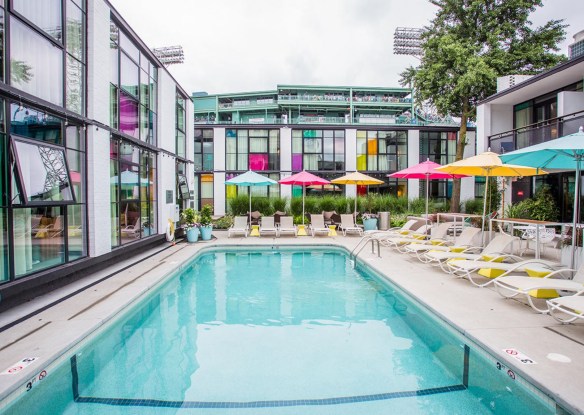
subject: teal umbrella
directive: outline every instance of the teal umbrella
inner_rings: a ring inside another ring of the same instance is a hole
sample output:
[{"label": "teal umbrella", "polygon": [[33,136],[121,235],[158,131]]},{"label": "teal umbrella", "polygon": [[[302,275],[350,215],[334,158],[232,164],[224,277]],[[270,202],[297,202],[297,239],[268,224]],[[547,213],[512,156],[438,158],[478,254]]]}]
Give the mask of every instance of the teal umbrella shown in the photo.
[{"label": "teal umbrella", "polygon": [[[249,170],[247,172],[226,181],[225,184],[230,185],[245,186],[249,187],[254,186],[267,186],[272,185],[278,183],[276,181],[264,176]],[[251,224],[251,189],[249,189],[249,219]]]},{"label": "teal umbrella", "polygon": [[582,161],[584,158],[584,132],[582,126],[577,133],[571,134],[555,139],[507,153],[500,156],[503,162],[524,165],[548,170],[553,169],[564,170],[575,170],[575,189],[573,223],[572,234],[572,251],[571,266],[573,269],[574,263],[574,255],[577,235],[576,226],[579,221],[580,178],[582,168]]}]

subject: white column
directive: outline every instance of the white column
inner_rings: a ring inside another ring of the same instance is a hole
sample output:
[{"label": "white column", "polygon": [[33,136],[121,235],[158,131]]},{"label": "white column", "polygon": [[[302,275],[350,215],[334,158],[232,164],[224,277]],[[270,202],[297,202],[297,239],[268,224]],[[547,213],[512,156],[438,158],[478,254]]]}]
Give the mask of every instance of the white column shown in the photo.
[{"label": "white column", "polygon": [[[287,126],[285,126],[280,129],[280,179],[291,175],[292,163],[291,161],[292,157],[292,129]],[[292,186],[286,185],[280,185],[280,197],[291,199],[292,195]]]},{"label": "white column", "polygon": [[226,204],[225,185],[226,175],[225,171],[226,165],[225,157],[226,145],[226,128],[214,128],[213,145],[214,170],[213,181],[214,214],[215,215],[224,215],[226,212]]},{"label": "white column", "polygon": [[[419,154],[420,154],[420,130],[408,130],[408,136],[407,140],[408,146],[407,150],[408,152],[408,167],[414,166],[420,162]],[[408,181],[408,199],[414,199],[419,198],[420,184],[418,179],[412,179]]]},{"label": "white column", "polygon": [[[352,172],[357,171],[357,159],[356,161],[357,153],[357,137],[357,129],[345,129],[345,170],[348,172]],[[346,197],[356,197],[356,189],[357,189],[355,185],[346,185]]]}]

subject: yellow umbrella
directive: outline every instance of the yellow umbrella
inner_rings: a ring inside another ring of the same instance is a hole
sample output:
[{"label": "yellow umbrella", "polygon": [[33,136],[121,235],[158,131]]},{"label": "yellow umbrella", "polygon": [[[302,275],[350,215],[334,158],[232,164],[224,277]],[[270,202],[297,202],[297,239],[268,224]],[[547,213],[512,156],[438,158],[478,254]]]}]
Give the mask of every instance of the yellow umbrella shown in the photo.
[{"label": "yellow umbrella", "polygon": [[[359,172],[354,172],[330,181],[334,184],[341,184],[364,185],[368,185],[383,184],[384,181],[366,175]],[[357,211],[357,195],[355,198],[355,214]]]},{"label": "yellow umbrella", "polygon": [[[503,164],[498,154],[488,151],[483,153],[436,168],[436,170],[453,174],[462,174],[470,176],[482,176],[486,177],[486,181],[484,198],[483,219],[482,227],[484,231],[485,218],[486,214],[486,205],[488,190],[488,181],[489,177],[510,176],[530,176],[543,174],[547,174],[547,172],[537,168],[532,167],[507,164]],[[483,242],[484,240],[484,232],[483,233]]]}]

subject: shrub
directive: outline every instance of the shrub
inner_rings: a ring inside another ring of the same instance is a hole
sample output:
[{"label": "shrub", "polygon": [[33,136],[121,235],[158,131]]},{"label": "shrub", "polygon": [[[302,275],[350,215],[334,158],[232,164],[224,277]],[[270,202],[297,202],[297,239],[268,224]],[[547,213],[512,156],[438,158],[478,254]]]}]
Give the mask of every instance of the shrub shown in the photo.
[{"label": "shrub", "polygon": [[312,197],[306,197],[305,200],[305,214],[307,215],[313,213],[320,213],[319,209],[318,211],[319,205],[319,199],[321,198],[314,196],[310,196]]},{"label": "shrub", "polygon": [[414,215],[418,215],[426,213],[425,212],[425,206],[426,204],[425,199],[419,198],[415,198],[410,200],[409,207],[409,212]]},{"label": "shrub", "polygon": [[482,215],[483,209],[483,205],[484,203],[482,199],[469,199],[463,202],[464,206],[464,210],[466,214],[477,214]]},{"label": "shrub", "polygon": [[287,204],[287,200],[288,199],[279,197],[277,198],[271,199],[272,201],[272,206],[274,211],[286,212]]},{"label": "shrub", "polygon": [[433,206],[433,210],[431,210],[431,213],[435,212],[439,212],[443,213],[451,211],[450,210],[450,202],[446,200],[447,201],[435,202],[431,203],[430,206]]},{"label": "shrub", "polygon": [[339,214],[344,214],[349,213],[349,202],[347,198],[343,196],[335,198],[335,205],[334,210]]},{"label": "shrub", "polygon": [[239,195],[229,200],[229,207],[230,213],[234,216],[239,216],[244,215],[248,212],[249,208],[249,200],[248,196],[244,195]]},{"label": "shrub", "polygon": [[200,215],[200,225],[203,226],[208,226],[212,224],[212,220],[213,206],[209,204],[207,204],[202,207]]},{"label": "shrub", "polygon": [[233,216],[227,215],[223,217],[213,221],[213,225],[215,229],[226,229],[230,228],[233,224]]},{"label": "shrub", "polygon": [[[345,213],[354,213],[355,207],[355,198],[346,198],[347,205],[346,208],[347,212]],[[358,211],[360,208],[359,203],[357,206]],[[356,200],[359,202],[359,199]]]},{"label": "shrub", "polygon": [[258,211],[264,216],[268,216],[272,214],[273,213],[272,208],[270,201],[270,199],[266,197],[252,197],[252,212],[254,211]]},{"label": "shrub", "polygon": [[526,199],[514,205],[507,206],[506,214],[508,217],[546,221],[557,221],[559,214],[559,210],[548,186],[541,186],[536,192],[533,198]]},{"label": "shrub", "polygon": [[326,212],[334,211],[336,207],[336,200],[335,202],[336,197],[330,196],[322,196],[319,201],[318,207],[318,211],[322,212],[323,211],[328,211]]}]

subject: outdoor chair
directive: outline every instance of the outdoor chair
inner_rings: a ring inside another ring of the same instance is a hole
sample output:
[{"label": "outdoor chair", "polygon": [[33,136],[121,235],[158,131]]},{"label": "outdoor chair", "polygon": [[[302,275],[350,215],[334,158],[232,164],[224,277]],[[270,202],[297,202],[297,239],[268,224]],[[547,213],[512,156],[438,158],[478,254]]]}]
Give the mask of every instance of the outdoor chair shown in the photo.
[{"label": "outdoor chair", "polygon": [[546,301],[549,314],[555,319],[563,324],[570,323],[578,319],[584,319],[584,289],[571,296],[566,296],[548,300]]},{"label": "outdoor chair", "polygon": [[[460,252],[472,246],[474,246],[473,243],[477,238],[481,231],[479,228],[467,227],[455,238],[453,242],[446,240],[442,243],[433,243],[429,244],[422,241],[409,244],[404,247],[404,252],[415,256],[422,262],[428,262],[428,258],[424,254],[430,250],[448,252]],[[447,222],[452,224],[454,222]]]},{"label": "outdoor chair", "polygon": [[276,236],[277,236],[277,229],[275,225],[275,220],[273,216],[266,216],[260,218],[260,225],[259,230],[260,236],[264,235],[265,234],[272,234]]},{"label": "outdoor chair", "polygon": [[341,214],[341,223],[339,227],[345,237],[347,233],[356,233],[361,236],[363,235],[363,229],[355,224],[353,215],[349,214]]},{"label": "outdoor chair", "polygon": [[280,223],[276,225],[277,229],[278,229],[278,233],[277,235],[278,237],[282,235],[282,233],[292,233],[296,238],[297,234],[297,228],[293,223],[293,217],[291,216],[282,216],[280,219]]},{"label": "outdoor chair", "polygon": [[234,221],[233,225],[228,229],[228,238],[231,237],[232,232],[233,233],[238,234],[244,234],[245,237],[247,237],[249,232],[248,217],[244,216],[235,216]]},{"label": "outdoor chair", "polygon": [[319,233],[328,235],[329,231],[329,228],[325,225],[324,220],[324,216],[321,214],[311,214],[310,221],[311,221],[310,226],[310,231],[313,237],[317,234]]},{"label": "outdoor chair", "polygon": [[548,313],[548,308],[543,309],[536,306],[533,298],[552,298],[559,297],[558,290],[565,291],[579,292],[584,290],[584,266],[581,266],[572,279],[565,276],[575,270],[565,268],[556,270],[552,272],[541,273],[537,276],[510,275],[501,277],[496,279],[495,284],[500,295],[506,298],[524,297],[532,308],[538,312],[543,313]]},{"label": "outdoor chair", "polygon": [[444,272],[450,273],[452,271],[446,266],[446,262],[452,259],[479,259],[488,260],[492,259],[501,261],[513,255],[505,252],[513,242],[517,241],[518,238],[505,234],[497,234],[484,248],[476,246],[467,248],[459,252],[446,252],[434,250],[430,250],[424,254],[427,259],[426,262],[436,266],[440,266]]},{"label": "outdoor chair", "polygon": [[130,237],[135,238],[140,236],[140,225],[139,227],[140,218],[136,218],[134,225],[128,225],[121,229],[122,236]]}]

